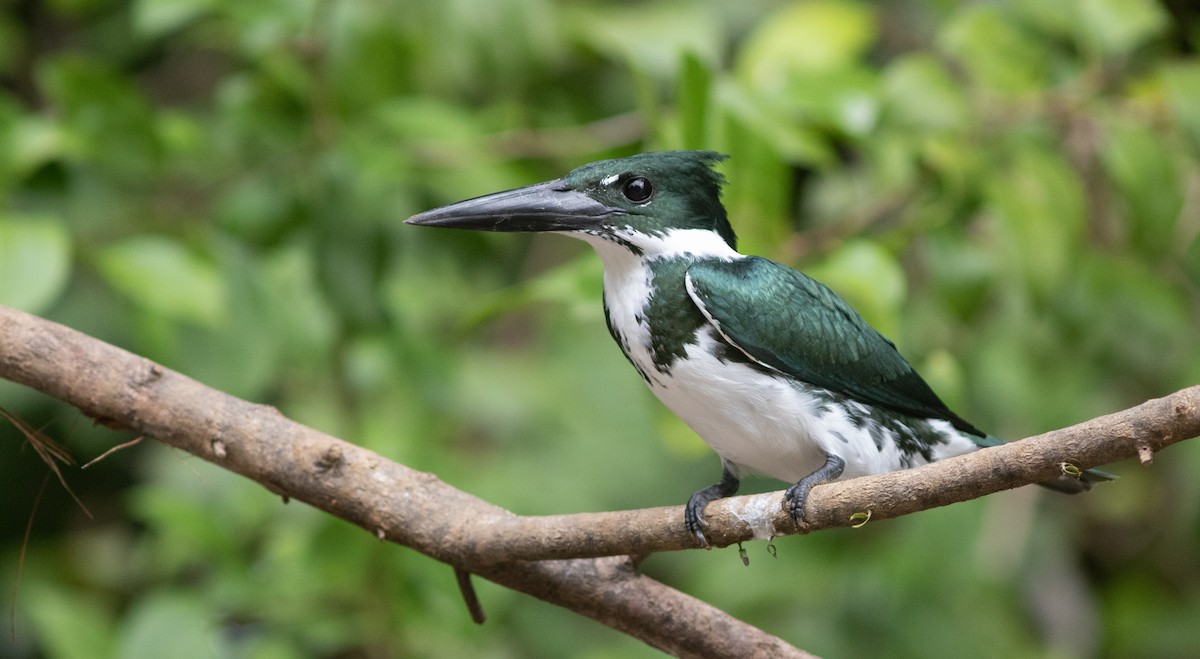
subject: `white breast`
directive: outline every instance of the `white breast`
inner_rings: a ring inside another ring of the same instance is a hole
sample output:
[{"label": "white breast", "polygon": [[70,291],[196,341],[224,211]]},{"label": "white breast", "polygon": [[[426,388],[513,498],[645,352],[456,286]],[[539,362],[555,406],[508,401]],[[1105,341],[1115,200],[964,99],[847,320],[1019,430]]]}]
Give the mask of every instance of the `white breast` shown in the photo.
[{"label": "white breast", "polygon": [[[744,470],[764,474],[789,482],[797,481],[822,466],[828,454],[836,454],[847,462],[842,478],[884,473],[924,463],[920,457],[906,459],[887,430],[888,439],[879,448],[868,431],[851,421],[844,406],[822,404],[822,391],[781,375],[771,375],[741,363],[722,362],[714,356],[714,340],[703,332],[698,343],[687,347],[687,358],[675,362],[668,377],[650,387],[659,399],[690,426],[722,458]],[[947,439],[932,452],[935,460],[976,450],[975,444],[943,421],[932,421],[933,426]]]}]

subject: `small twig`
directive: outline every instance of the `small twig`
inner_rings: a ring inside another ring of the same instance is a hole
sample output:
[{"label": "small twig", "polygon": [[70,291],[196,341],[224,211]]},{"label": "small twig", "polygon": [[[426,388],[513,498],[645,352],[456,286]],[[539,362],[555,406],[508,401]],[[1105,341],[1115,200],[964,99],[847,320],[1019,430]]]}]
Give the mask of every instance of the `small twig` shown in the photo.
[{"label": "small twig", "polygon": [[479,625],[485,624],[486,616],[471,579],[471,573],[464,569],[458,567],[454,567],[455,576],[461,594],[463,598],[473,622]]},{"label": "small twig", "polygon": [[112,447],[100,455],[82,466],[81,470],[87,469],[97,463],[119,450],[133,446],[141,442],[144,438],[144,436],[140,436],[127,442],[122,443]]},{"label": "small twig", "polygon": [[18,562],[13,584],[10,629],[12,639],[16,639],[16,618],[18,590],[22,575],[34,521],[49,479],[50,472],[46,472],[42,483],[35,498],[30,511],[20,549]]},{"label": "small twig", "polygon": [[59,466],[59,462],[68,465],[72,465],[76,463],[67,450],[41,431],[31,426],[19,417],[0,406],[0,414],[11,423],[20,431],[42,460],[57,477],[60,483],[80,508],[89,518],[93,517],[88,509],[69,486]]}]

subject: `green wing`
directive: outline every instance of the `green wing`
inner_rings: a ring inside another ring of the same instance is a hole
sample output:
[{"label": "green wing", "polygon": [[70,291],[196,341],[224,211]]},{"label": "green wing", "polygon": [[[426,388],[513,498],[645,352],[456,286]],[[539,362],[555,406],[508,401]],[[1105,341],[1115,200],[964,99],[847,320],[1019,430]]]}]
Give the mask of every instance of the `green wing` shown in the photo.
[{"label": "green wing", "polygon": [[863,320],[845,301],[822,284],[795,270],[762,258],[752,257],[730,262],[700,262],[689,267],[686,276],[689,295],[720,333],[751,360],[806,382],[839,393],[868,404],[884,406],[915,417],[944,419],[963,431],[980,436],[984,434],[949,410],[889,341]]}]

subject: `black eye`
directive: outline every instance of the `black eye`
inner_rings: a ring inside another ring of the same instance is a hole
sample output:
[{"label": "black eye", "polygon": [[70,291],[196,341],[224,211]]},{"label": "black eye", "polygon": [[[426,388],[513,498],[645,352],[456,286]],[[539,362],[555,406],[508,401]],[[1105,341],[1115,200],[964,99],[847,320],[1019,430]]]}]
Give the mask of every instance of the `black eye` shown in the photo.
[{"label": "black eye", "polygon": [[653,188],[649,179],[641,176],[636,176],[627,180],[622,187],[622,194],[629,200],[636,203],[640,203],[649,199],[653,193]]}]

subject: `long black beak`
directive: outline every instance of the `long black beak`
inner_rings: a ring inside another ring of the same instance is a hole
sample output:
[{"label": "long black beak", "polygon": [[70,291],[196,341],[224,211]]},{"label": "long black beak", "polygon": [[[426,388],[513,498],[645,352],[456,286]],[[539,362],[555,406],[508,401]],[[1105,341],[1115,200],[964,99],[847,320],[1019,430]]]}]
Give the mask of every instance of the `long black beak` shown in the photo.
[{"label": "long black beak", "polygon": [[579,231],[598,227],[606,216],[622,212],[605,205],[580,192],[567,188],[561,179],[521,188],[487,195],[463,201],[421,213],[405,220],[407,224],[490,231],[517,232],[552,231]]}]

